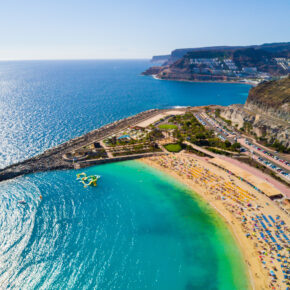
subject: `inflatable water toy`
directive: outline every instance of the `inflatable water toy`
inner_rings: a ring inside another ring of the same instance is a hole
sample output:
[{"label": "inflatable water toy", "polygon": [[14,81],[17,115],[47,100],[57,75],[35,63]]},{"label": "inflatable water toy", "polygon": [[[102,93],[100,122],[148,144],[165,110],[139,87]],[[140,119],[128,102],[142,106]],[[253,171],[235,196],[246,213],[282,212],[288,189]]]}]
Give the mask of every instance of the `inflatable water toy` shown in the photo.
[{"label": "inflatable water toy", "polygon": [[95,175],[91,175],[87,176],[86,173],[79,173],[81,174],[77,174],[77,180],[78,180],[83,184],[85,188],[89,186],[97,186],[97,182],[100,177],[101,176]]}]

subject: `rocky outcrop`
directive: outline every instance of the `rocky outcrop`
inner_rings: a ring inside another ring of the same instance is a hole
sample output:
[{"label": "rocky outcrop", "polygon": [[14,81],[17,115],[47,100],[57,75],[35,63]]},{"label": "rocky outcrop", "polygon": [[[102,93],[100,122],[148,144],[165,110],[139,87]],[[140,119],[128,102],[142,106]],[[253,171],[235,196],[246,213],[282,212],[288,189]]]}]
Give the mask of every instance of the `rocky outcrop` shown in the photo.
[{"label": "rocky outcrop", "polygon": [[248,121],[248,122],[253,123],[255,119],[255,114],[251,114],[247,113],[246,112],[243,108],[243,105],[231,105],[223,108],[220,113],[223,118],[231,121],[233,126],[235,126],[239,129],[241,129],[244,125],[244,123]]},{"label": "rocky outcrop", "polygon": [[280,80],[262,83],[258,86],[250,90],[249,95],[246,102],[245,107],[247,109],[257,113],[267,115],[270,117],[273,117],[290,122],[290,74],[288,77]]},{"label": "rocky outcrop", "polygon": [[146,75],[154,75],[160,79],[170,80],[193,81],[214,81],[212,82],[221,81],[234,81],[238,78],[224,75],[218,75],[208,72],[202,73],[203,69],[201,69],[198,73],[194,72],[190,63],[190,58],[185,57],[169,65],[165,65],[157,67],[151,67],[141,74]]},{"label": "rocky outcrop", "polygon": [[[206,47],[190,48],[186,48],[176,49],[172,51],[170,55],[165,55],[153,56],[151,60],[153,62],[156,60],[165,59],[167,60],[167,64],[171,64],[182,58],[187,54],[192,52],[213,51],[231,51],[236,50],[247,49],[252,48],[256,50],[263,50],[272,53],[280,53],[289,52],[290,47],[290,43],[288,42],[284,42],[286,43],[269,43],[260,45],[240,46],[214,46]],[[290,55],[285,55],[286,58]]]},{"label": "rocky outcrop", "polygon": [[237,125],[238,129],[249,127],[251,132],[255,133],[259,137],[264,137],[268,139],[274,138],[280,142],[286,147],[290,147],[290,124],[279,120],[275,118],[271,118],[267,115],[259,114],[253,111],[246,109],[241,105],[231,105],[224,108],[221,112],[221,116],[226,119],[231,121],[233,126]]},{"label": "rocky outcrop", "polygon": [[160,63],[162,64],[169,60],[170,56],[171,55],[160,55],[158,56],[153,56],[151,60],[152,63]]},{"label": "rocky outcrop", "polygon": [[226,119],[231,120],[232,124],[243,130],[256,134],[258,137],[262,137],[270,141],[275,139],[282,143],[285,147],[290,148],[290,75],[287,78],[263,83],[251,89],[245,105],[232,105],[224,108],[221,113],[221,116]]},{"label": "rocky outcrop", "polygon": [[[290,43],[277,43],[275,44],[269,44],[239,47],[229,47],[225,46],[181,49],[177,49],[172,52],[168,60],[160,67],[153,67],[142,73],[145,75],[155,75],[160,79],[175,80],[198,81],[243,81],[246,79],[254,79],[258,81],[262,79],[268,79],[274,76],[283,76],[290,72],[287,59],[290,57]],[[158,55],[157,59],[162,57]]]},{"label": "rocky outcrop", "polygon": [[251,110],[247,107],[242,105],[231,105],[224,108],[221,112],[221,116],[226,119],[231,121],[233,126],[237,126],[239,130],[242,128],[246,131],[256,134],[257,137],[262,137],[268,139],[269,141],[275,139],[282,143],[285,147],[290,148],[290,123],[278,118],[274,115],[270,116],[267,112],[264,113],[260,107],[258,112],[253,106],[253,110]]},{"label": "rocky outcrop", "polygon": [[152,66],[154,67],[150,67],[150,68],[143,72],[142,71],[142,75],[155,75],[159,74],[162,68],[161,66]]}]

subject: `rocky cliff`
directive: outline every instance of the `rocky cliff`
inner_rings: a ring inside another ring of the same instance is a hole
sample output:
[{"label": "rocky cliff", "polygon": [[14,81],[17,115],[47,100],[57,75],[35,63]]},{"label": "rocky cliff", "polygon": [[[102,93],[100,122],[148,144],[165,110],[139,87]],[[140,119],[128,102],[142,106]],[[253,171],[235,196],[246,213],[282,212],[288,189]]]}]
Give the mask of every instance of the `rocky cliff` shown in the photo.
[{"label": "rocky cliff", "polygon": [[151,60],[152,63],[160,63],[162,64],[169,60],[170,56],[171,55],[160,55],[158,56],[153,56]]},{"label": "rocky cliff", "polygon": [[[158,68],[158,73],[155,67],[149,69],[142,74],[146,75],[155,74],[159,79],[176,80],[199,81],[238,81],[246,79],[255,79],[259,80],[268,79],[274,76],[280,76],[287,75],[290,71],[288,59],[290,58],[290,43],[278,43],[274,44],[269,44],[239,47],[229,46],[177,49],[173,51],[166,62],[162,66]],[[161,56],[156,57],[160,58]]]},{"label": "rocky cliff", "polygon": [[256,87],[251,89],[245,105],[245,108],[258,113],[263,114],[269,115],[270,117],[274,117],[290,122],[290,74],[288,77],[277,81],[265,82]]},{"label": "rocky cliff", "polygon": [[232,121],[232,124],[243,130],[256,135],[257,137],[261,137],[267,139],[269,143],[275,139],[282,143],[285,147],[290,148],[290,75],[286,78],[281,80],[263,83],[251,89],[245,105],[233,105],[226,107],[222,110],[221,115],[224,118]]},{"label": "rocky cliff", "polygon": [[168,64],[171,64],[185,56],[187,54],[191,52],[210,51],[232,51],[236,50],[252,48],[256,50],[263,50],[272,53],[283,53],[287,52],[289,58],[289,49],[290,43],[288,42],[284,42],[286,43],[268,43],[260,45],[240,46],[214,46],[206,47],[190,48],[186,48],[176,49],[171,52],[171,54],[167,55],[163,55],[153,56],[151,60],[153,62],[156,60],[163,59],[168,61],[167,65]]},{"label": "rocky cliff", "polygon": [[159,74],[162,68],[161,66],[153,66],[151,67],[141,74],[146,75],[155,75]]}]

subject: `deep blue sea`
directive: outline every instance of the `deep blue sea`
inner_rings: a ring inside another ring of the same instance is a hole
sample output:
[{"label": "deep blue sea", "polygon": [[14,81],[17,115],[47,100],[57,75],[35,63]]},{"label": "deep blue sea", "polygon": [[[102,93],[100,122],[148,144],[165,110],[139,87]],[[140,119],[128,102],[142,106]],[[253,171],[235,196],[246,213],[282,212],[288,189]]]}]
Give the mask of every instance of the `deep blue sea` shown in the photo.
[{"label": "deep blue sea", "polygon": [[[234,241],[223,222],[197,197],[190,197],[186,188],[169,177],[136,162],[124,162],[92,167],[84,171],[102,175],[98,187],[84,189],[75,179],[76,171],[60,171],[35,174],[0,183],[0,289],[218,289],[246,289],[244,266]],[[140,75],[150,64],[146,60],[122,61],[36,61],[0,62],[0,168],[34,155],[71,138],[113,121],[147,109],[194,105],[244,103],[249,89],[249,85],[161,81]],[[17,200],[27,200],[27,206],[19,205]],[[40,203],[39,194],[44,198]]]},{"label": "deep blue sea", "polygon": [[213,104],[228,105],[234,103],[245,103],[250,86],[242,84],[194,83],[156,80],[149,76],[143,76],[139,74],[151,65],[148,61],[34,61],[12,62],[0,62],[0,168],[45,150],[60,143],[118,119],[132,115],[151,108],[164,108],[172,106],[204,105]]}]

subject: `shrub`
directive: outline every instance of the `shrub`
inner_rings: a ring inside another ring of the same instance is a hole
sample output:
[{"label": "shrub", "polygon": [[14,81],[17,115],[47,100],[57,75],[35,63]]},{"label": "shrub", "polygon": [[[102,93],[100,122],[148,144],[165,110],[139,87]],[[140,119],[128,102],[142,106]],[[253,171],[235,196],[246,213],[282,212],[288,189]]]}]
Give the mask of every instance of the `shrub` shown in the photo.
[{"label": "shrub", "polygon": [[166,150],[170,152],[174,152],[176,153],[181,151],[182,149],[182,147],[180,143],[171,143],[173,144],[168,144],[164,146]]},{"label": "shrub", "polygon": [[170,130],[174,129],[177,129],[177,125],[171,124],[164,124],[157,126],[161,129]]}]

